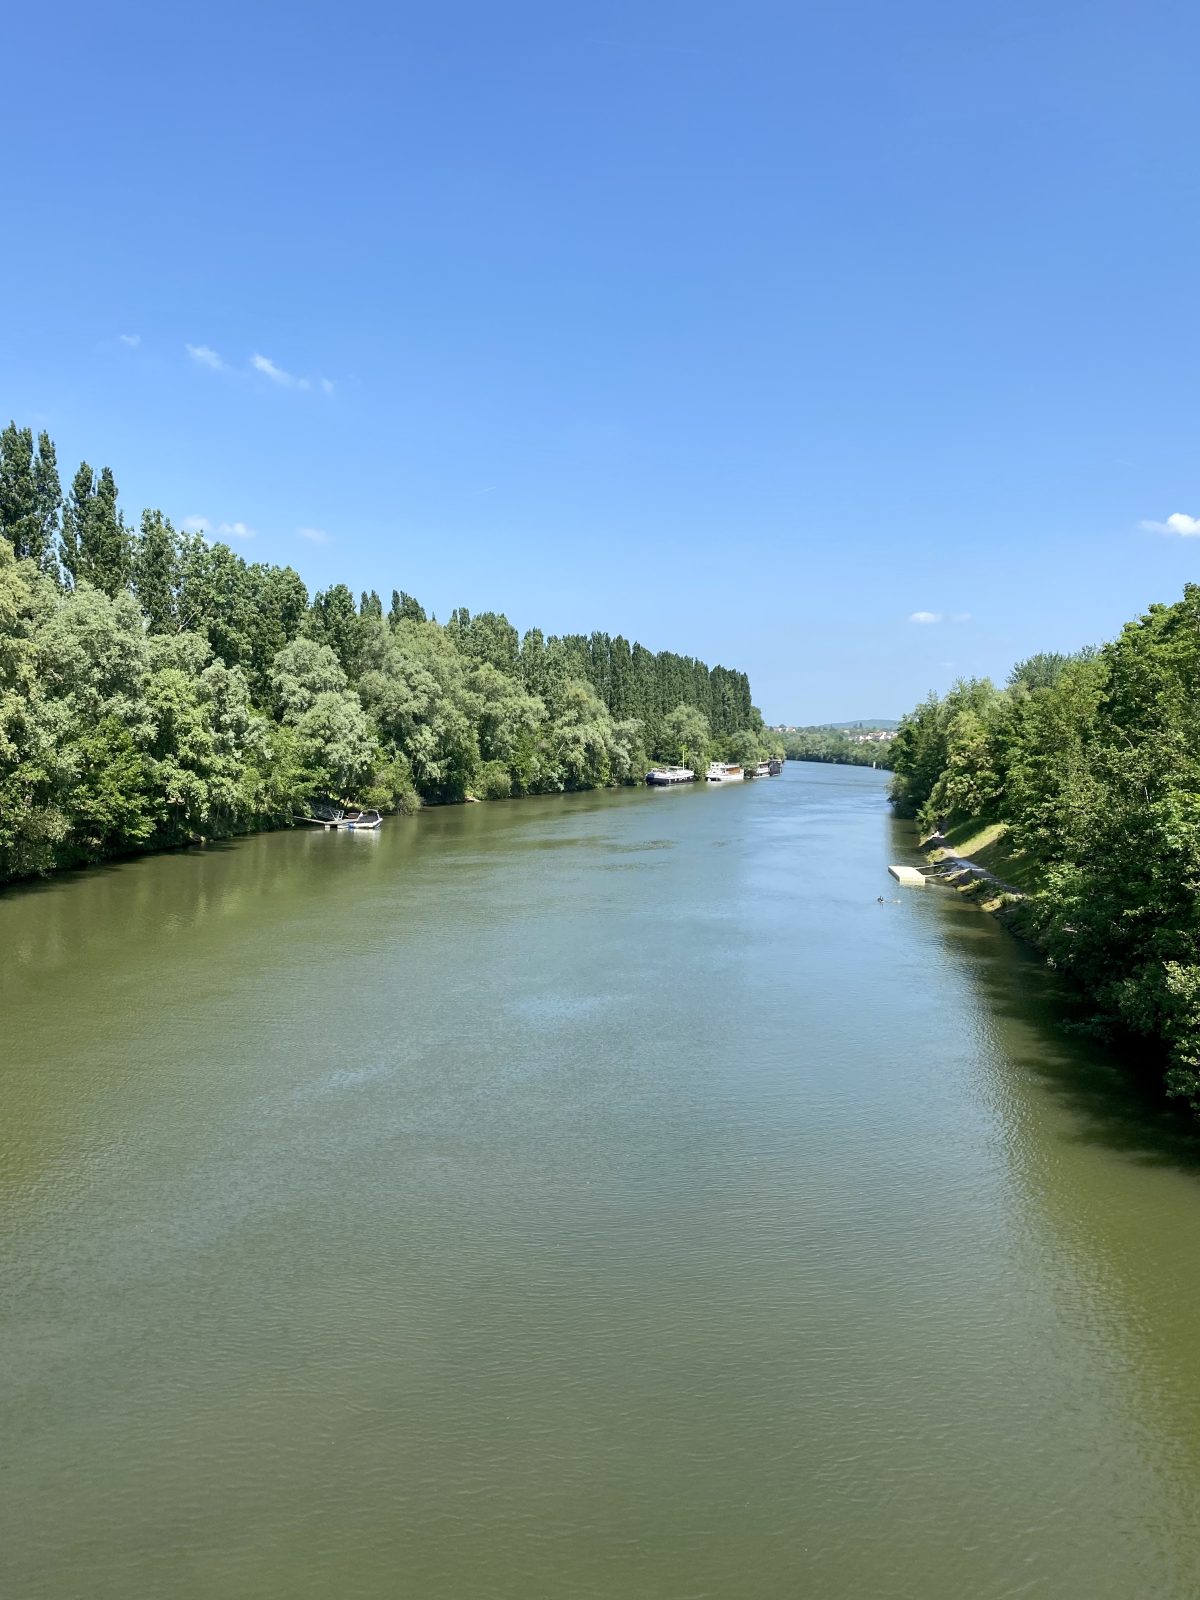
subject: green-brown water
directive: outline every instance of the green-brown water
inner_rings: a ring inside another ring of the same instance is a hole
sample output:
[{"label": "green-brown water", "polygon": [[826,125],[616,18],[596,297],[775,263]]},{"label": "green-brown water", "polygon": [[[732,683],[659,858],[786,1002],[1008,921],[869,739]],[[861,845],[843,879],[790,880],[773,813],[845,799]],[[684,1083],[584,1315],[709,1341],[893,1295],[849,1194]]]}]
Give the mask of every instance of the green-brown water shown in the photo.
[{"label": "green-brown water", "polygon": [[0,1591],[16,1600],[384,1600],[980,1599],[1189,1600],[1200,1592],[1200,1171],[1191,1145],[1138,1106],[1103,1060],[1065,1039],[1041,968],[990,919],[937,889],[900,895],[883,871],[906,847],[883,806],[883,773],[790,765],[783,779],[731,788],[606,794],[459,808],[386,823],[380,838],[288,833],[123,865],[0,897],[0,1222],[3,1240]]}]

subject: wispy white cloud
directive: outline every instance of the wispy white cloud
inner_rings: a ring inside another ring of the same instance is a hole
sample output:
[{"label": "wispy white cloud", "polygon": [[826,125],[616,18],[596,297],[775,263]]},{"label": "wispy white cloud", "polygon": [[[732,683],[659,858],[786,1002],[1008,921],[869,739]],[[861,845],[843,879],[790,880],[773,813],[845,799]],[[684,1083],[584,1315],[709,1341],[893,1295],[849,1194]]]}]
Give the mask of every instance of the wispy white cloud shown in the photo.
[{"label": "wispy white cloud", "polygon": [[136,348],[140,346],[141,342],[141,336],[137,334],[123,334],[118,335],[119,342],[130,348]]},{"label": "wispy white cloud", "polygon": [[928,611],[917,611],[909,615],[910,623],[925,625],[938,623],[943,620],[942,614]]},{"label": "wispy white cloud", "polygon": [[310,379],[303,377],[298,377],[286,371],[271,359],[261,354],[255,353],[252,358],[251,365],[254,369],[282,387],[306,390],[311,387]]},{"label": "wispy white cloud", "polygon": [[[211,346],[189,344],[184,347],[191,360],[198,365],[214,370],[240,374],[254,373],[266,378],[273,384],[281,388],[305,392],[318,388],[324,395],[333,396],[336,387],[334,381],[325,377],[313,377],[292,373],[264,354],[256,351],[249,359],[246,368],[233,367]],[[140,336],[121,335],[123,342],[136,345],[140,342]]]},{"label": "wispy white cloud", "polygon": [[183,519],[182,526],[187,531],[197,533],[217,539],[231,538],[244,540],[256,537],[256,530],[241,521],[221,522],[214,528],[209,518],[201,515],[192,515]]},{"label": "wispy white cloud", "polygon": [[1170,515],[1165,522],[1144,519],[1140,525],[1143,531],[1183,537],[1200,537],[1200,518],[1196,518],[1183,513],[1179,512]]},{"label": "wispy white cloud", "polygon": [[334,380],[323,376],[313,377],[295,374],[283,368],[274,360],[260,353],[255,353],[250,360],[251,369],[267,378],[278,387],[307,392],[318,388],[325,396],[332,396],[337,388]]},{"label": "wispy white cloud", "polygon": [[190,358],[199,365],[215,370],[224,370],[225,364],[217,352],[206,345],[199,345],[185,344],[185,349]]},{"label": "wispy white cloud", "polygon": [[951,615],[950,620],[955,623],[964,623],[971,620],[971,612],[956,612]]},{"label": "wispy white cloud", "polygon": [[297,532],[298,536],[312,543],[321,544],[328,542],[329,535],[324,529],[313,527],[298,527]]}]

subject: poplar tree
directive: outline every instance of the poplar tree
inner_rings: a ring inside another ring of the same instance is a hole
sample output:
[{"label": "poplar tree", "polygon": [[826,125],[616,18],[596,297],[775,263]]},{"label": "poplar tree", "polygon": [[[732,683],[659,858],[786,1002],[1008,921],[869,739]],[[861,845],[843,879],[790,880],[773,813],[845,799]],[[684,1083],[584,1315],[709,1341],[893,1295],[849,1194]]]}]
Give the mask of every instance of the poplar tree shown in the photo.
[{"label": "poplar tree", "polygon": [[35,556],[38,534],[33,464],[33,438],[31,429],[18,429],[14,421],[0,433],[0,529],[11,545],[18,560]]},{"label": "poplar tree", "polygon": [[44,430],[39,434],[33,470],[37,549],[34,557],[43,571],[59,579],[57,553],[59,536],[62,495],[54,444]]},{"label": "poplar tree", "polygon": [[69,494],[64,502],[60,540],[60,561],[71,587],[75,587],[85,574],[81,567],[86,527],[91,519],[93,503],[95,499],[95,479],[93,471],[87,462],[82,462],[74,476]]},{"label": "poplar tree", "polygon": [[357,615],[351,591],[343,584],[336,584],[328,590],[315,595],[303,629],[306,635],[330,646],[346,672],[352,679],[357,675],[360,636]]},{"label": "poplar tree", "polygon": [[[462,622],[459,629],[457,641],[458,648],[468,657],[476,661],[489,663],[507,676],[516,676],[519,671],[520,642],[517,631],[502,613],[486,612]],[[464,609],[460,616],[466,620],[468,615]]]},{"label": "poplar tree", "polygon": [[635,715],[632,678],[632,662],[629,642],[619,635],[610,641],[609,695],[608,702],[611,713],[620,721]]},{"label": "poplar tree", "polygon": [[393,589],[391,604],[388,616],[389,625],[394,629],[404,620],[423,622],[427,620],[425,609],[415,598],[405,592]]},{"label": "poplar tree", "polygon": [[520,653],[521,676],[526,688],[530,693],[544,697],[547,689],[546,648],[544,635],[541,629],[535,627],[527,630],[521,642]]},{"label": "poplar tree", "polygon": [[273,662],[278,652],[296,638],[308,608],[308,593],[303,581],[293,569],[256,564],[246,572],[249,608],[248,655],[243,664],[255,693],[261,699],[268,689]]},{"label": "poplar tree", "polygon": [[178,629],[178,595],[181,578],[179,541],[172,524],[161,511],[147,509],[142,514],[140,538],[137,545],[133,570],[134,591],[142,610],[146,615],[151,633],[161,635]]},{"label": "poplar tree", "polygon": [[117,504],[117,489],[111,469],[105,466],[100,473],[82,530],[79,557],[79,575],[113,598],[128,587],[132,574],[132,541]]}]

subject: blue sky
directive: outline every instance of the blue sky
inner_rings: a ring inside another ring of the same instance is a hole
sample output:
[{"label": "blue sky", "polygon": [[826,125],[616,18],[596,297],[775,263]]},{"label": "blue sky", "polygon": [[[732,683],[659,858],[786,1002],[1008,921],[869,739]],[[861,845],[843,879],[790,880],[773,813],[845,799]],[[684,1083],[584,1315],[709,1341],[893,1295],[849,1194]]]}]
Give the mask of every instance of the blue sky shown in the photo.
[{"label": "blue sky", "polygon": [[1197,472],[1198,143],[1194,108],[1200,13],[1183,3],[793,4],[615,3],[591,7],[512,1],[421,6],[68,6],[31,14],[6,80],[0,410],[53,433],[67,477],[80,457],[113,465],[128,513],[150,504],[221,527],[248,558],[294,563],[310,584],[409,589],[442,615],[460,603],[555,632],[602,629],[745,668],[769,721],[893,714],[962,673],[1004,674],[1017,656],[1105,639],[1154,599],[1171,600],[1200,568],[1200,529]]}]

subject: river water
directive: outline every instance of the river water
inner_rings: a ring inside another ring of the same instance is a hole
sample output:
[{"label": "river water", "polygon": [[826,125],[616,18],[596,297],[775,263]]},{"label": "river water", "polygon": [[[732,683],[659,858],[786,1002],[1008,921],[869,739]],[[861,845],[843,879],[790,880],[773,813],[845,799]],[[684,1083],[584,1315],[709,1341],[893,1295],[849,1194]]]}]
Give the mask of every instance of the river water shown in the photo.
[{"label": "river water", "polygon": [[884,868],[914,854],[885,807],[883,773],[789,764],[783,779],[722,788],[619,792],[448,809],[386,822],[379,837],[292,832],[120,865],[0,896],[1,1591],[17,1600],[386,1600],[778,1600],[983,1600],[1013,1596],[1190,1600],[1200,1592],[1200,1169],[1191,1141],[1137,1102],[1108,1063],[1065,1035],[1045,970],[989,918],[943,890],[897,891]]}]

